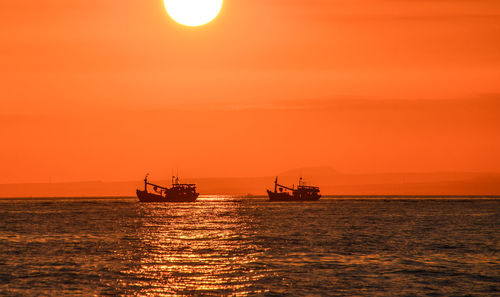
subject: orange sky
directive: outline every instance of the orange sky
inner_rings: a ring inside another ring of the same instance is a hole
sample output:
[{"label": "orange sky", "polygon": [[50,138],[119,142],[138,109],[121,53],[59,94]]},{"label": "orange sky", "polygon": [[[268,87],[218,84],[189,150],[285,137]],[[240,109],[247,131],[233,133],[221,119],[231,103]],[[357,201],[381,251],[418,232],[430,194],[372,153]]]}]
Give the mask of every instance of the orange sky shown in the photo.
[{"label": "orange sky", "polygon": [[0,183],[93,180],[139,180],[146,171],[159,178],[165,178],[177,167],[184,176],[264,176],[303,166],[329,166],[346,173],[455,171],[500,172],[500,2],[496,0],[410,0],[226,0],[220,16],[207,26],[196,28],[183,27],[169,19],[160,0],[139,1],[125,0],[1,0],[0,5],[0,165]]}]

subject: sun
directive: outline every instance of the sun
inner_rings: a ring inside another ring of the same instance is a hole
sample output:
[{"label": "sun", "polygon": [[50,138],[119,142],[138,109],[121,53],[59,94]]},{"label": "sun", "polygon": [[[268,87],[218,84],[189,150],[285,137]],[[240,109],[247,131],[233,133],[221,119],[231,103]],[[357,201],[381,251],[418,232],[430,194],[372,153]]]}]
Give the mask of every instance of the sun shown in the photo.
[{"label": "sun", "polygon": [[222,7],[223,0],[164,0],[164,4],[167,11],[171,18],[182,25],[194,27],[206,24],[213,20],[219,13]]}]

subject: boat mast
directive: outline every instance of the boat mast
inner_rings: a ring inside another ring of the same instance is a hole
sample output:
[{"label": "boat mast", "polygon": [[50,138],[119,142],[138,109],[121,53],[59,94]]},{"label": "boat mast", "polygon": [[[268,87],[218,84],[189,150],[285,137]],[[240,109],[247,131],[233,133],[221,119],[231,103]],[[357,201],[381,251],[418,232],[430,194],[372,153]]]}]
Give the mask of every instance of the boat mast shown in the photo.
[{"label": "boat mast", "polygon": [[147,192],[147,178],[149,174],[150,173],[147,173],[144,179],[144,191]]},{"label": "boat mast", "polygon": [[275,187],[274,192],[277,193],[277,186],[278,182],[278,178],[276,175],[275,183]]}]

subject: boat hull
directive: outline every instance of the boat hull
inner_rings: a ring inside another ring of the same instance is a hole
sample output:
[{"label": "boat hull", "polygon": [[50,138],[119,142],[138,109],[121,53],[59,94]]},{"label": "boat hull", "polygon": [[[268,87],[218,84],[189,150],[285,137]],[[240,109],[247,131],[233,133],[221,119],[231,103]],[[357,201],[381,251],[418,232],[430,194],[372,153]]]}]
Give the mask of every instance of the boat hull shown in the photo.
[{"label": "boat hull", "polygon": [[300,195],[296,196],[286,192],[273,192],[269,190],[267,190],[267,191],[270,201],[286,201],[290,202],[301,201],[316,201],[320,199],[322,195]]},{"label": "boat hull", "polygon": [[183,194],[177,195],[176,193],[172,193],[166,196],[164,196],[147,192],[146,191],[136,190],[136,193],[138,198],[140,202],[195,202],[199,195],[198,193],[188,194]]}]

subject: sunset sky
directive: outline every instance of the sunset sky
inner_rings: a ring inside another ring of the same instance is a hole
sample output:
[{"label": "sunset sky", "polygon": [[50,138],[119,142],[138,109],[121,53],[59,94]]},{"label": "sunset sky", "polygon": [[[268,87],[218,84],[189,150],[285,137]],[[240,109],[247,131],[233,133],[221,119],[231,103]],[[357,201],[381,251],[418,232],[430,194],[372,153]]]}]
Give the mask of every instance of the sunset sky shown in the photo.
[{"label": "sunset sky", "polygon": [[0,5],[0,183],[96,180],[141,180],[146,172],[163,179],[178,168],[181,175],[191,177],[232,177],[273,175],[292,168],[312,166],[328,166],[345,173],[414,172],[500,172],[500,0],[225,0],[220,16],[207,25],[191,29],[169,19],[162,0],[1,0]]}]

